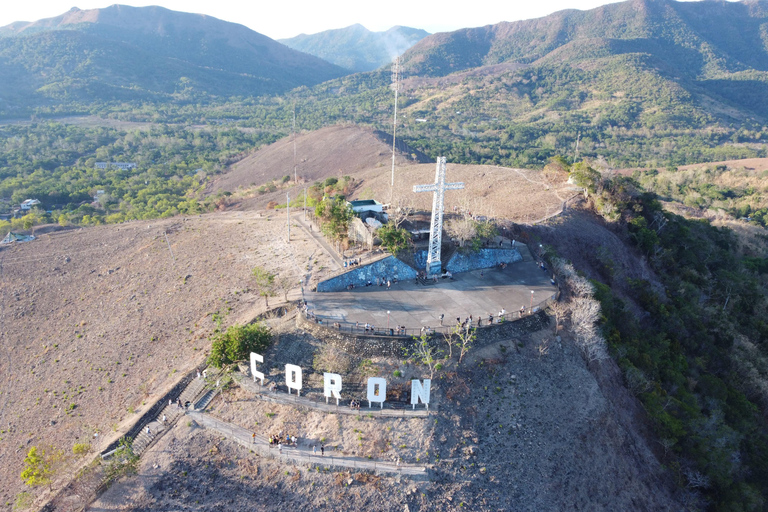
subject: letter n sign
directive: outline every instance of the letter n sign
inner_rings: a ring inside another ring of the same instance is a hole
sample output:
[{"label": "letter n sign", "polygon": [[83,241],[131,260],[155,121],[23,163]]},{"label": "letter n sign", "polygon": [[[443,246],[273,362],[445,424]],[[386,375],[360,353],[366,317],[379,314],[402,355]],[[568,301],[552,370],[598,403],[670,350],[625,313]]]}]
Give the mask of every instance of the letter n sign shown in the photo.
[{"label": "letter n sign", "polygon": [[430,400],[431,380],[426,378],[423,383],[415,379],[412,380],[411,399],[411,404],[415,410],[415,405],[420,401],[425,404],[428,410]]}]

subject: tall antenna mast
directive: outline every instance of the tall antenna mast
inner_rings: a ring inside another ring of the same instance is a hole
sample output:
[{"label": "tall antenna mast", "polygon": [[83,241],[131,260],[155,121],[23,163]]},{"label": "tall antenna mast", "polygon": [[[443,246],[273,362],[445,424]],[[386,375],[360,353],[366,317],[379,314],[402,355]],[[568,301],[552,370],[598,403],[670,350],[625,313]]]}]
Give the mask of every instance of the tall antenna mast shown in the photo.
[{"label": "tall antenna mast", "polygon": [[289,194],[290,193],[286,192],[286,198],[287,204],[286,202],[287,218],[287,241],[290,242],[290,223],[291,225],[290,218],[290,201]]},{"label": "tall antenna mast", "polygon": [[580,136],[580,132],[578,132],[578,134],[575,149],[575,153],[574,162],[575,164],[578,159],[579,149]]},{"label": "tall antenna mast", "polygon": [[394,182],[396,147],[396,140],[397,110],[399,86],[400,63],[400,59],[398,56],[394,61],[392,67],[392,87],[395,93],[393,129],[392,161],[391,180],[389,204],[392,205],[393,198]]},{"label": "tall antenna mast", "polygon": [[293,106],[293,122],[292,126],[293,138],[293,152],[294,174],[294,182],[298,184],[297,177],[296,151],[296,133],[295,129],[296,119],[296,105],[294,101]]}]

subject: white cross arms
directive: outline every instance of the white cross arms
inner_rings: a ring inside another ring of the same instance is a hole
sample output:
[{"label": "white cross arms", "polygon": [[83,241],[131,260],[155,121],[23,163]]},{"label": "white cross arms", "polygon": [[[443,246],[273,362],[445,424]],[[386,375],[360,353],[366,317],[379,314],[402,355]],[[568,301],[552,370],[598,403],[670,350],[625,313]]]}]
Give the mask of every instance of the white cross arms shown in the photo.
[{"label": "white cross arms", "polygon": [[444,191],[449,190],[464,189],[464,182],[448,183],[445,182],[445,175],[446,161],[445,157],[438,157],[437,161],[435,181],[433,184],[420,185],[416,185],[412,188],[415,193],[422,192],[433,192],[433,200],[432,217],[430,231],[430,239],[426,270],[428,275],[441,274],[442,268],[440,259],[441,255],[441,247],[442,229],[444,209]]}]

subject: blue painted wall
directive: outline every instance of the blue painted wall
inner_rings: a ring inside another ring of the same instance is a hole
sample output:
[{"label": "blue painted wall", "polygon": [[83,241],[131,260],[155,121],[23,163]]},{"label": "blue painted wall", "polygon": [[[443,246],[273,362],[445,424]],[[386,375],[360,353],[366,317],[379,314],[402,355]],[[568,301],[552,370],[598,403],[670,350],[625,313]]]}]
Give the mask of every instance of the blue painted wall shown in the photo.
[{"label": "blue painted wall", "polygon": [[522,257],[518,250],[510,248],[506,249],[482,248],[478,252],[465,255],[457,251],[445,267],[449,271],[453,273],[457,273],[486,268],[490,268],[494,267],[500,263],[512,263],[522,261]]},{"label": "blue painted wall", "polygon": [[417,268],[422,270],[426,268],[426,266],[428,255],[429,250],[422,250],[414,252],[413,257]]},{"label": "blue painted wall", "polygon": [[388,257],[367,265],[357,267],[345,273],[318,283],[317,292],[329,292],[342,291],[346,290],[349,284],[354,284],[354,286],[364,286],[369,280],[375,284],[377,277],[387,279],[396,279],[400,281],[410,279],[415,279],[418,272],[393,256]]}]

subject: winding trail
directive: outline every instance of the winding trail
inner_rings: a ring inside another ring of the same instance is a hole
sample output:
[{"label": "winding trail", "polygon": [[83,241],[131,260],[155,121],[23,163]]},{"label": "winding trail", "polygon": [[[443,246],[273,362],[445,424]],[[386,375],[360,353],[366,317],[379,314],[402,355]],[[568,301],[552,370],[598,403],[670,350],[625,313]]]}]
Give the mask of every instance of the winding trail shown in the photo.
[{"label": "winding trail", "polygon": [[364,458],[348,456],[333,456],[329,450],[327,455],[320,455],[320,450],[314,452],[311,446],[286,446],[280,449],[270,444],[265,437],[234,424],[223,421],[201,412],[187,412],[188,417],[204,428],[214,430],[241,445],[261,455],[276,459],[281,462],[297,463],[312,466],[337,467],[382,473],[400,474],[415,477],[429,478],[429,474],[425,466],[376,461]]}]

